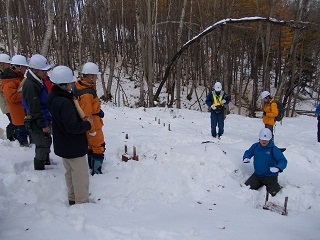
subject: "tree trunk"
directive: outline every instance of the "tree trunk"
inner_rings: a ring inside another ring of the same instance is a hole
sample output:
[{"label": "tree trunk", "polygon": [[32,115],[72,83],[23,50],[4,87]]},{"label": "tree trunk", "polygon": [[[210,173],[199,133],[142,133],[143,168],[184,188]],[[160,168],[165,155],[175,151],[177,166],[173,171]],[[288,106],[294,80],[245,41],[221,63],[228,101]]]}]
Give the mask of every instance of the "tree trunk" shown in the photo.
[{"label": "tree trunk", "polygon": [[12,23],[11,19],[10,10],[10,1],[12,0],[6,0],[6,11],[8,34],[8,47],[9,55],[12,56],[14,55],[14,51],[13,34]]},{"label": "tree trunk", "polygon": [[42,47],[40,53],[41,55],[46,56],[47,56],[50,43],[51,37],[52,37],[53,27],[53,23],[54,25],[53,19],[52,0],[46,0],[47,12],[48,21],[47,22],[45,35],[43,40]]}]

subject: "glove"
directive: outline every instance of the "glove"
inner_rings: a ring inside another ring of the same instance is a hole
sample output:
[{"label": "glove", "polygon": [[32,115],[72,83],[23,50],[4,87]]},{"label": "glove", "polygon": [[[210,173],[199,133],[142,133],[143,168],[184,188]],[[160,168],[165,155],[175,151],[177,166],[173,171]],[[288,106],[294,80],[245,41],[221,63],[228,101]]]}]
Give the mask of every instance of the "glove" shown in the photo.
[{"label": "glove", "polygon": [[211,108],[212,110],[216,110],[216,106],[212,105]]},{"label": "glove", "polygon": [[104,117],[104,113],[102,109],[100,109],[99,113],[95,114],[101,118],[102,118]]},{"label": "glove", "polygon": [[263,116],[266,116],[266,112],[264,110],[263,112]]},{"label": "glove", "polygon": [[222,101],[222,104],[225,104],[226,102],[226,100],[224,98]]},{"label": "glove", "polygon": [[248,158],[244,158],[243,161],[243,163],[250,163],[250,159]]},{"label": "glove", "polygon": [[270,171],[273,173],[275,173],[279,172],[279,169],[276,167],[270,167]]},{"label": "glove", "polygon": [[93,137],[96,136],[96,132],[89,132],[89,135]]}]

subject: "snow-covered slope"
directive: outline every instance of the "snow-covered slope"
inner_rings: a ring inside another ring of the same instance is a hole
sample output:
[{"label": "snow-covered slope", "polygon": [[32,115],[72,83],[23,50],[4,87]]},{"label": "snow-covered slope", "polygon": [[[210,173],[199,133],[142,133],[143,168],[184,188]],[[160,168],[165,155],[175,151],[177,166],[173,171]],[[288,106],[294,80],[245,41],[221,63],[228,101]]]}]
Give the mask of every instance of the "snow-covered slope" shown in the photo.
[{"label": "snow-covered slope", "polygon": [[[227,117],[225,124],[225,133],[220,141],[210,138],[210,115],[206,112],[160,108],[145,109],[117,108],[104,105],[105,117],[104,131],[107,150],[103,170],[104,174],[90,177],[91,203],[69,207],[67,203],[66,187],[64,179],[64,168],[60,158],[52,152],[51,157],[55,164],[47,167],[46,171],[33,171],[34,146],[22,149],[17,142],[8,142],[3,135],[0,140],[0,239],[11,240],[57,239],[98,240],[183,240],[187,239],[198,240],[221,239],[225,240],[278,239],[285,240],[320,239],[320,204],[320,160],[320,145],[316,140],[316,118],[304,116],[293,118],[284,118],[283,125],[277,124],[275,130],[275,142],[278,146],[287,148],[285,155],[288,160],[288,167],[279,177],[279,182],[284,188],[272,200],[282,205],[285,196],[289,196],[288,209],[288,217],[262,209],[266,190],[251,191],[243,183],[253,172],[253,164],[242,164],[242,153],[258,140],[258,132],[263,126],[261,119],[252,119],[232,114]],[[124,145],[128,146],[129,152],[135,145],[140,161],[121,162],[121,156],[124,152]],[[0,115],[0,127],[5,128],[7,121],[4,115]],[[208,140],[216,142],[204,144],[201,143]]]}]

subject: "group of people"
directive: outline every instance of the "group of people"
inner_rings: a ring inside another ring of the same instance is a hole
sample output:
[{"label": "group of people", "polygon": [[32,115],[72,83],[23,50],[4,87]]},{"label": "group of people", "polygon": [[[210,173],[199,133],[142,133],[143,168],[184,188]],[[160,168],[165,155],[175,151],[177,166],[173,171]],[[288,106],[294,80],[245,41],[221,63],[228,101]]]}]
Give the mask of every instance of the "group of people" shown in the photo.
[{"label": "group of people", "polygon": [[[68,190],[68,199],[70,205],[89,202],[89,174],[102,174],[102,165],[104,160],[105,144],[102,130],[104,113],[102,109],[96,91],[96,84],[97,78],[100,73],[97,65],[91,62],[85,63],[82,68],[81,76],[78,80],[68,66],[57,66],[53,69],[44,56],[36,54],[31,57],[28,64],[26,57],[21,55],[15,55],[12,59],[6,54],[0,54],[0,106],[3,113],[7,115],[9,123],[6,129],[7,138],[11,141],[18,140],[21,146],[28,146],[32,141],[35,145],[34,170],[44,170],[46,165],[51,164],[49,155],[52,142],[55,154],[61,157],[66,170],[65,177]],[[278,111],[277,105],[268,91],[263,91],[260,98],[264,101],[263,122],[266,126],[259,132],[259,141],[246,150],[243,156],[243,163],[249,163],[251,158],[254,157],[254,172],[245,183],[252,189],[258,189],[265,185],[270,194],[274,196],[280,191],[281,187],[278,182],[278,173],[283,171],[287,165],[287,161],[284,155],[274,143],[273,138],[273,128]],[[208,94],[206,101],[211,113],[211,136],[220,139],[224,132],[224,122],[226,118],[226,107],[230,101],[228,94],[222,90],[221,82],[215,82],[213,91]],[[47,72],[52,69],[51,77],[49,78]],[[317,114],[320,115],[320,104],[317,109]],[[320,117],[318,117],[319,122],[318,126],[320,129]],[[318,130],[318,141],[320,142],[319,132]]]},{"label": "group of people", "polygon": [[[259,133],[259,141],[253,144],[249,149],[244,152],[243,159],[243,163],[250,163],[250,159],[254,157],[254,173],[246,180],[245,184],[251,188],[249,189],[257,190],[266,185],[267,192],[274,196],[282,189],[278,182],[278,174],[286,168],[287,164],[287,160],[282,152],[274,143],[273,128],[276,122],[275,119],[277,117],[279,109],[275,100],[268,91],[263,91],[261,94],[261,98],[264,103],[263,116],[263,122],[265,126]],[[220,139],[224,132],[224,121],[226,118],[226,107],[230,101],[228,94],[222,90],[222,84],[219,82],[215,82],[213,91],[208,94],[206,99],[206,103],[210,110],[211,128],[211,133],[212,137]],[[319,106],[319,116],[320,114],[320,104]],[[320,123],[318,125],[320,128]]]},{"label": "group of people", "polygon": [[[14,55],[11,60],[9,55],[2,53],[0,57],[0,104],[2,112],[8,116],[9,123],[6,129],[7,138],[11,141],[18,140],[21,146],[27,146],[31,143],[35,144],[34,170],[45,170],[45,165],[51,165],[49,155],[52,142],[55,154],[61,157],[66,170],[65,177],[68,190],[69,205],[84,203],[89,201],[89,174],[102,174],[102,165],[104,160],[105,144],[102,128],[104,115],[96,90],[96,81],[100,73],[97,64],[90,62],[85,63],[82,68],[81,76],[78,80],[68,66],[57,66],[52,69],[46,58],[39,54],[34,54],[30,59],[28,64],[26,57],[21,55]],[[47,73],[52,70],[50,78]]]}]

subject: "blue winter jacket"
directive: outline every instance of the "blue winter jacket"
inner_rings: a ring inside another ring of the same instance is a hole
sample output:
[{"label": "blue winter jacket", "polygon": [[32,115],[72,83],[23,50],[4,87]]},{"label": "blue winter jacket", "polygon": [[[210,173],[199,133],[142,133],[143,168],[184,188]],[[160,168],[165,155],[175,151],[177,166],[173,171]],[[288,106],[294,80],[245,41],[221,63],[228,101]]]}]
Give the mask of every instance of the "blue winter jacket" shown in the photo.
[{"label": "blue winter jacket", "polygon": [[315,112],[317,116],[318,122],[320,122],[320,103],[317,107]]},{"label": "blue winter jacket", "polygon": [[243,159],[247,158],[251,159],[250,158],[254,157],[254,163],[253,161],[255,173],[256,175],[261,177],[270,176],[278,176],[278,173],[273,173],[270,171],[270,167],[277,167],[280,171],[281,172],[286,168],[287,164],[287,160],[284,155],[279,149],[279,148],[275,146],[273,141],[271,140],[267,146],[263,146],[258,142],[259,143],[255,143],[247,150],[246,150],[243,156]]}]

